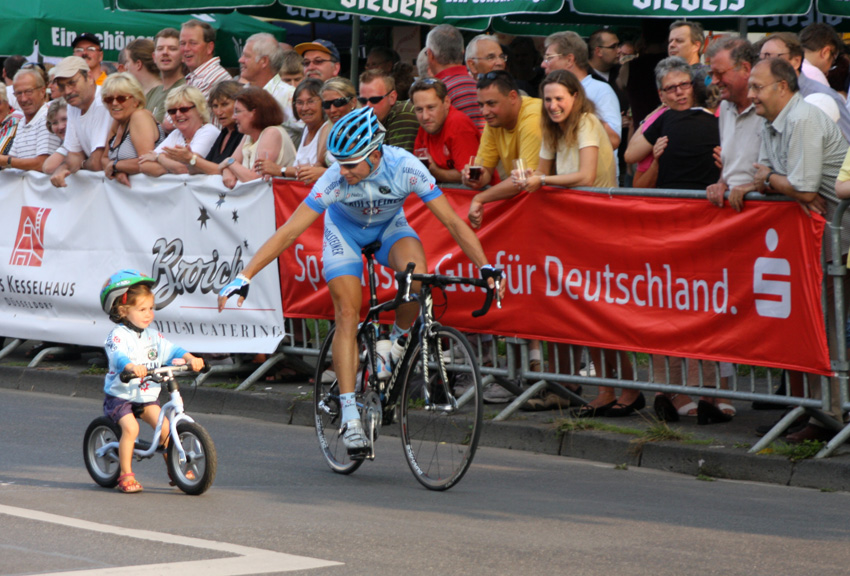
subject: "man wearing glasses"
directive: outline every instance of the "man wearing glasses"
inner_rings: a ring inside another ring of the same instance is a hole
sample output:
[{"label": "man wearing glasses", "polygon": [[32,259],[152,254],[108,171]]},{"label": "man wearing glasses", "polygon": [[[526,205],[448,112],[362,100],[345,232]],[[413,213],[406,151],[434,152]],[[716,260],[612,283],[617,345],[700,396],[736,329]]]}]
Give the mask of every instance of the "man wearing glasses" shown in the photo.
[{"label": "man wearing glasses", "polygon": [[498,41],[491,36],[485,34],[481,34],[473,38],[467,46],[465,55],[467,67],[471,75],[475,77],[480,74],[485,74],[493,70],[505,70],[508,58]]},{"label": "man wearing glasses", "polygon": [[0,168],[14,168],[24,170],[42,171],[43,162],[60,146],[60,139],[48,131],[46,125],[48,105],[46,98],[46,87],[43,77],[36,69],[20,69],[15,75],[13,82],[14,94],[24,115],[24,119],[19,121],[9,154],[0,156]]},{"label": "man wearing glasses", "polygon": [[334,44],[326,40],[321,39],[317,39],[312,42],[303,43],[296,45],[294,49],[303,59],[304,73],[306,77],[319,79],[324,82],[331,78],[338,76],[340,71],[340,59],[338,50]]},{"label": "man wearing glasses", "polygon": [[[61,95],[68,103],[68,121],[63,147],[67,154],[52,172],[51,183],[57,187],[65,187],[67,176],[81,169],[96,171],[102,170],[100,161],[112,121],[110,114],[97,95],[98,90],[88,66],[84,60],[75,56],[64,58],[54,69],[54,78]],[[48,158],[45,163],[51,166],[55,165],[55,158]]]},{"label": "man wearing glasses", "polygon": [[102,68],[103,54],[100,39],[92,33],[82,33],[76,37],[72,43],[73,55],[82,58],[87,64],[89,68],[91,77],[95,79],[95,84],[98,86],[102,85],[108,74]]},{"label": "man wearing glasses", "polygon": [[419,126],[412,104],[409,100],[399,101],[393,77],[377,69],[364,71],[359,77],[359,95],[358,100],[361,106],[367,106],[373,109],[376,116],[386,130],[385,140],[386,144],[402,148],[409,152],[413,152],[415,141]]}]

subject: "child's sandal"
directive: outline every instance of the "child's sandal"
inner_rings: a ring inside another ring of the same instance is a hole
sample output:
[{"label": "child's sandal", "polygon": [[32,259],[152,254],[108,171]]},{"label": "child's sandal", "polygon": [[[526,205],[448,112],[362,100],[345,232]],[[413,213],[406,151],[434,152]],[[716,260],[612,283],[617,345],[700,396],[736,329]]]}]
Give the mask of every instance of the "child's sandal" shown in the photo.
[{"label": "child's sandal", "polygon": [[124,493],[135,493],[140,492],[144,489],[139,482],[135,479],[135,473],[126,473],[118,477],[118,488]]},{"label": "child's sandal", "polygon": [[[169,486],[175,486],[176,484],[172,478],[170,469],[168,463],[169,458],[167,453],[163,453],[164,458],[166,463],[166,469],[169,479]],[[195,481],[196,479],[194,472],[191,470],[187,470],[185,476],[187,480],[191,481]]]}]

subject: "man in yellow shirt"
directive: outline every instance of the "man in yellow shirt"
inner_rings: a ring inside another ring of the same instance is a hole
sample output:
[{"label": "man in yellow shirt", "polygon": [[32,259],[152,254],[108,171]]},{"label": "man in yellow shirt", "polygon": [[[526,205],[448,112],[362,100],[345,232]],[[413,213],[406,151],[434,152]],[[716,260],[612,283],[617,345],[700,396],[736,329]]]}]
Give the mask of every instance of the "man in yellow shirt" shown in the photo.
[{"label": "man in yellow shirt", "polygon": [[494,70],[478,77],[477,88],[479,106],[486,122],[474,164],[483,168],[478,178],[471,178],[468,164],[462,171],[463,184],[475,190],[481,189],[493,182],[494,174],[500,164],[505,175],[510,173],[515,159],[522,158],[528,168],[536,169],[539,157],[541,141],[540,117],[542,108],[541,100],[521,95],[514,79],[507,72]]}]

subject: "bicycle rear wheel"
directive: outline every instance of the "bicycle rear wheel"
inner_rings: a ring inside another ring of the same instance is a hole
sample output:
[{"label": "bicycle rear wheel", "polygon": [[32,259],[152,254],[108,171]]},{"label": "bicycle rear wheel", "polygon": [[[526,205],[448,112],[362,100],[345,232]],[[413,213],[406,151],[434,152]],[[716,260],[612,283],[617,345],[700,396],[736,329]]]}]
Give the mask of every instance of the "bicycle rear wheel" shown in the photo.
[{"label": "bicycle rear wheel", "polygon": [[[478,444],[483,421],[482,379],[471,345],[459,331],[445,326],[436,329],[435,334],[416,347],[409,360],[401,394],[400,419],[403,450],[409,466],[417,480],[427,488],[433,490],[448,490],[462,478],[470,466]],[[428,346],[427,381],[424,372],[422,358],[423,344]]]},{"label": "bicycle rear wheel", "polygon": [[[327,463],[333,471],[342,474],[349,474],[358,469],[364,460],[352,460],[349,456],[339,430],[341,423],[341,408],[338,383],[334,370],[331,351],[336,327],[332,327],[322,345],[319,356],[314,379],[314,423],[321,451]],[[359,342],[361,364],[357,371],[359,382],[368,375],[364,351],[365,342]]]}]

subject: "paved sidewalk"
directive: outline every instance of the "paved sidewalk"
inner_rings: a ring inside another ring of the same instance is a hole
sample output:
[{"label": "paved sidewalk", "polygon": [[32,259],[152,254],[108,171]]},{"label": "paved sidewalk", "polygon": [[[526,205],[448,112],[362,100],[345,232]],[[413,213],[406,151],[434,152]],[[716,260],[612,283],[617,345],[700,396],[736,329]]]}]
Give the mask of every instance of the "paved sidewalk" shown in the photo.
[{"label": "paved sidewalk", "polygon": [[[775,454],[750,454],[747,449],[759,440],[753,432],[758,425],[772,422],[780,416],[781,410],[755,411],[748,403],[736,402],[737,416],[729,423],[699,426],[694,418],[684,418],[668,428],[684,435],[685,440],[647,441],[644,433],[658,427],[652,408],[652,398],[647,397],[647,408],[635,415],[623,418],[571,419],[566,411],[518,412],[507,422],[492,422],[493,418],[505,405],[485,405],[485,424],[480,445],[581,458],[610,464],[614,466],[643,467],[697,476],[702,479],[723,478],[764,482],[828,490],[850,491],[850,446],[841,447],[828,459],[791,461],[788,457]],[[184,385],[183,394],[189,411],[250,417],[287,424],[312,426],[311,385],[307,382],[292,384],[264,382],[243,393],[231,389],[247,376],[215,375],[195,391]],[[45,361],[35,368],[28,368],[26,353],[34,343],[28,342],[0,361],[0,387],[4,388],[98,399],[102,398],[103,374],[92,374],[89,360],[103,355],[95,350],[85,351],[80,359],[69,361]],[[397,435],[397,426],[383,428],[383,435]],[[594,391],[586,391],[585,395],[592,399]],[[571,431],[560,432],[562,425]]]}]

